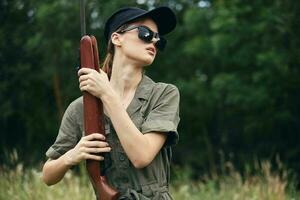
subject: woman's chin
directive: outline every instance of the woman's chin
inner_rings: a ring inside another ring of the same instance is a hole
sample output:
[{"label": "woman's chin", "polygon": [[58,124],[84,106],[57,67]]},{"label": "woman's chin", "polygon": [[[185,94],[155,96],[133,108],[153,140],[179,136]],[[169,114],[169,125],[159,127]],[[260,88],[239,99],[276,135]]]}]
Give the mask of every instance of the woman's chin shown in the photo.
[{"label": "woman's chin", "polygon": [[153,62],[155,57],[150,55],[147,55],[143,60],[143,65],[146,66],[151,65]]},{"label": "woman's chin", "polygon": [[155,56],[148,54],[141,56],[141,54],[138,56],[128,56],[128,58],[129,58],[136,64],[134,65],[141,66],[147,66],[152,64],[155,58]]}]

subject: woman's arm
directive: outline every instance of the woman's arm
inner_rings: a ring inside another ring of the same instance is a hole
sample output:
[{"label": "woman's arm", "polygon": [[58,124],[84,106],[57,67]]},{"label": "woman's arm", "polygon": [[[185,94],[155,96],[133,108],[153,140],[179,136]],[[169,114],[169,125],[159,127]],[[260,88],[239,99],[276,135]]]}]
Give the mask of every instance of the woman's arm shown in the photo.
[{"label": "woman's arm", "polygon": [[128,157],[136,168],[141,168],[145,167],[151,163],[151,162],[160,150],[166,141],[167,135],[162,133],[153,132],[145,134],[142,134],[136,127],[128,115],[125,109],[122,105],[118,97],[112,93],[102,97],[102,100],[116,131],[120,141]]},{"label": "woman's arm", "polygon": [[64,155],[59,158],[54,160],[50,159],[47,160],[43,167],[42,174],[42,178],[45,183],[49,186],[57,183],[62,179],[67,171],[71,166],[67,162]]},{"label": "woman's arm", "polygon": [[109,147],[107,142],[98,140],[105,140],[105,137],[101,134],[95,133],[87,136],[82,137],[81,139],[75,147],[67,152],[57,159],[54,160],[50,159],[44,164],[42,172],[42,178],[44,182],[48,185],[52,185],[58,183],[64,176],[67,171],[70,167],[79,163],[83,160],[89,159],[98,160],[98,161],[103,160],[103,157],[99,155],[95,155],[93,154],[105,152],[110,152],[111,148]]}]

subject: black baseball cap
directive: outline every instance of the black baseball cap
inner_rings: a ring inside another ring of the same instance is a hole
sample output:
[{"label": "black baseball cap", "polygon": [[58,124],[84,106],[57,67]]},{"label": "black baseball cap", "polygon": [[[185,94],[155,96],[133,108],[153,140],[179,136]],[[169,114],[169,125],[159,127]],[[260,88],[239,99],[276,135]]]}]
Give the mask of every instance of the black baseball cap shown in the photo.
[{"label": "black baseball cap", "polygon": [[149,11],[135,7],[124,7],[118,10],[109,17],[105,24],[104,33],[105,38],[107,42],[108,42],[112,33],[116,31],[119,27],[126,23],[134,21],[141,18],[148,17],[152,19],[156,24],[158,28],[158,31],[160,35],[164,35],[172,31],[176,26],[177,21],[174,13],[170,8],[165,6],[161,6],[156,8]]}]

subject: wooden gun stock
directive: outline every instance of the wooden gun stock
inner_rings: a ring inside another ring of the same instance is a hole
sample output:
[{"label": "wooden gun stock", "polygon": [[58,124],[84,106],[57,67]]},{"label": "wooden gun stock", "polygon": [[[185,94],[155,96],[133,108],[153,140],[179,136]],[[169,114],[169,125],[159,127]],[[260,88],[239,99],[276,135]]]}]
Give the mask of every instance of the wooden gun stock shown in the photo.
[{"label": "wooden gun stock", "polygon": [[[105,135],[104,118],[103,109],[103,105],[101,101],[97,98],[85,91],[83,94],[84,120],[85,136],[94,133],[100,133]],[[100,170],[100,162],[95,160],[87,160],[86,163],[87,170],[98,200],[117,200],[119,196],[118,192],[110,186],[109,186],[105,177],[101,175]],[[81,38],[80,45],[80,60],[81,68],[91,68],[97,70],[99,73],[99,61],[97,43],[96,39],[93,35],[92,37],[86,35]]]}]

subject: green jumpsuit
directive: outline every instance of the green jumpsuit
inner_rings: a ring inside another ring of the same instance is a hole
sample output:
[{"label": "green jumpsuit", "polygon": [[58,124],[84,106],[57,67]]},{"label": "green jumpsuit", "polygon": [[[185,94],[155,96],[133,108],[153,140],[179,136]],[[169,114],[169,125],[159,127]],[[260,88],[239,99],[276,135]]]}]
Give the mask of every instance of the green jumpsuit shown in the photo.
[{"label": "green jumpsuit", "polygon": [[[129,160],[120,142],[110,119],[105,114],[105,130],[107,141],[112,148],[111,152],[104,154],[104,161],[101,162],[101,170],[106,176],[110,185],[116,188],[121,194],[119,199],[142,200],[158,200],[162,199],[167,200],[172,199],[169,193],[168,189],[170,177],[170,165],[172,154],[171,147],[176,144],[179,138],[177,131],[177,127],[179,122],[179,92],[175,85],[165,83],[155,82],[144,74],[139,84],[132,100],[127,109],[128,114],[137,128],[144,134],[151,132],[162,132],[168,135],[166,142],[154,159],[147,167],[140,169],[136,169]],[[69,105],[63,117],[57,138],[54,144],[48,150],[46,154],[48,158],[56,159],[75,146],[83,135],[84,128],[83,123],[83,98],[79,97]]]}]

